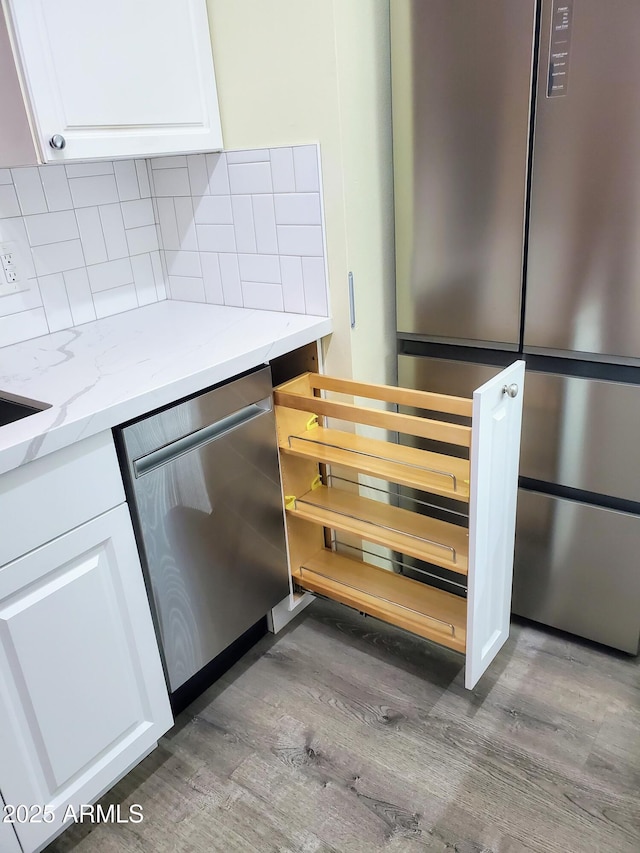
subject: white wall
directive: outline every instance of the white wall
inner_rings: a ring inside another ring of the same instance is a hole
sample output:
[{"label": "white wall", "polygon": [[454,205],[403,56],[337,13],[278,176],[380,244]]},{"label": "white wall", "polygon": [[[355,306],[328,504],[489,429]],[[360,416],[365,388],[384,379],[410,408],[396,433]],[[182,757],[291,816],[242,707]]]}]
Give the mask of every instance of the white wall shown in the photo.
[{"label": "white wall", "polygon": [[[220,104],[224,144],[227,149],[268,147],[320,141],[321,149],[331,304],[335,331],[327,350],[327,370],[367,381],[392,381],[395,376],[395,326],[393,284],[393,222],[388,0],[218,0],[207,0]],[[353,271],[356,287],[357,326],[350,330],[347,279],[349,270]]]}]

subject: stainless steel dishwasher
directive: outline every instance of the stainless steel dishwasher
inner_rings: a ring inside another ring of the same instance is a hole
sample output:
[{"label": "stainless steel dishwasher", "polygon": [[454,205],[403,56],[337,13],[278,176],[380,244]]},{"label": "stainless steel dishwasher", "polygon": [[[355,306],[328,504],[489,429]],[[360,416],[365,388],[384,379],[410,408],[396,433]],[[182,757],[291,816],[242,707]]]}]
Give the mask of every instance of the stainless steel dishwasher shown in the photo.
[{"label": "stainless steel dishwasher", "polygon": [[170,690],[174,692],[262,617],[289,592],[270,369],[266,367],[118,429],[117,439],[124,467],[128,495]]}]

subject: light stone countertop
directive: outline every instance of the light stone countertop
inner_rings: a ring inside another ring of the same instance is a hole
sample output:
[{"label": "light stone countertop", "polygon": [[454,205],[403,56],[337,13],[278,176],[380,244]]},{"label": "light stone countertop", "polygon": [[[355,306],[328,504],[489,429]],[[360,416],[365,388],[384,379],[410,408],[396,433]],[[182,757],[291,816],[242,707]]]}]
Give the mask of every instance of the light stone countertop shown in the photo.
[{"label": "light stone countertop", "polygon": [[330,333],[333,327],[329,318],[173,301],[162,302],[0,349],[0,394],[7,392],[51,404],[51,408],[0,428],[0,469],[2,473],[232,377]]}]

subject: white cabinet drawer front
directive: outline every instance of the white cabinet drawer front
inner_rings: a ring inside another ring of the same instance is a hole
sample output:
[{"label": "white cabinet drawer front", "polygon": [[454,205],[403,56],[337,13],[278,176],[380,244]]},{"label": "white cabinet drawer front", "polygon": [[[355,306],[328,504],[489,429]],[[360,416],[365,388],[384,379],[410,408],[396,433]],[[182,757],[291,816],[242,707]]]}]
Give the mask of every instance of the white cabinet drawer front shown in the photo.
[{"label": "white cabinet drawer front", "polygon": [[[85,159],[219,149],[222,145],[215,81],[205,0],[111,0],[106,4],[87,3],[83,0],[8,0],[26,85],[35,116],[45,160]],[[63,134],[67,146],[55,151],[48,142],[55,134]]]},{"label": "white cabinet drawer front", "polygon": [[66,807],[92,801],[151,747],[173,722],[127,507],[123,505],[7,566],[0,570],[0,750],[3,756],[0,785],[7,804],[35,803],[52,807],[56,820],[42,824],[18,824],[15,829],[26,850],[31,850],[60,828]]},{"label": "white cabinet drawer front", "polygon": [[0,477],[0,517],[2,521],[2,535],[0,539],[0,566],[7,563],[123,502],[125,498],[120,471],[111,433],[107,431],[20,467]]}]

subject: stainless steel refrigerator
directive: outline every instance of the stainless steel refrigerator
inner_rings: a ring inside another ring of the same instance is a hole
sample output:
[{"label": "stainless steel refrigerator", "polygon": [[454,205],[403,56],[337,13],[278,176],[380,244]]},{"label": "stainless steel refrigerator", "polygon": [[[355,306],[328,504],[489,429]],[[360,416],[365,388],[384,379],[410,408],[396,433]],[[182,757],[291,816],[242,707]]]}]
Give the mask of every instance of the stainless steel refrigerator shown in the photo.
[{"label": "stainless steel refrigerator", "polygon": [[520,352],[527,361],[513,604],[514,613],[632,653],[638,653],[640,624],[640,1],[626,0],[391,0],[399,382],[412,387],[466,395]]}]

